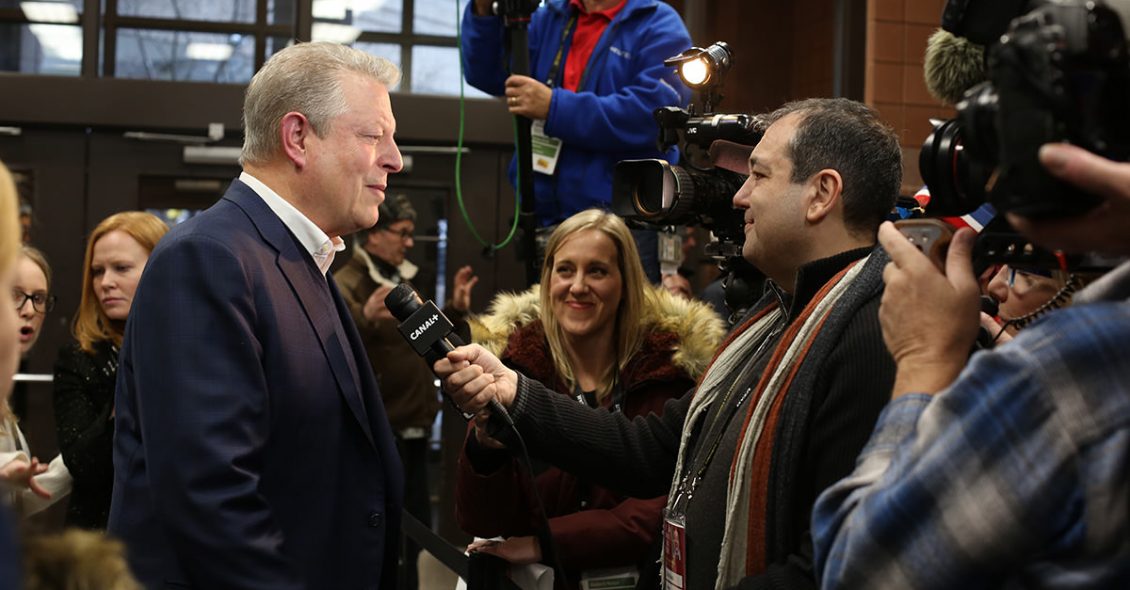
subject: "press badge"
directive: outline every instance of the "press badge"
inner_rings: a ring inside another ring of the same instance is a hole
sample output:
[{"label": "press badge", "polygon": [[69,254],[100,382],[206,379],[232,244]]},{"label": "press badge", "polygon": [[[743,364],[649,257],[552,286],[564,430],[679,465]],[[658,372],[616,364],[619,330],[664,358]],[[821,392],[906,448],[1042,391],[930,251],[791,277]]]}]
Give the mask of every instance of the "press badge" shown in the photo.
[{"label": "press badge", "polygon": [[563,143],[560,139],[547,136],[544,132],[545,121],[541,120],[534,120],[531,126],[531,153],[533,161],[532,167],[535,172],[550,175],[554,174]]},{"label": "press badge", "polygon": [[664,548],[663,555],[663,590],[685,590],[686,552],[685,517],[675,513],[669,513],[665,515],[663,529]]}]

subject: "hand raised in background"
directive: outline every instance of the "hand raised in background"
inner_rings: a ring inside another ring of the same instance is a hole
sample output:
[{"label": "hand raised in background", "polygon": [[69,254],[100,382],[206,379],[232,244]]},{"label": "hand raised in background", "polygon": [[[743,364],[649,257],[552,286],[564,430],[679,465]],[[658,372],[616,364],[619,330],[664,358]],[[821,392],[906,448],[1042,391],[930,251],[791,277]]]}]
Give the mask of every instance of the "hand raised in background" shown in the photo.
[{"label": "hand raised in background", "polygon": [[471,293],[473,288],[479,279],[474,273],[472,267],[468,265],[460,268],[455,274],[453,279],[452,296],[452,307],[456,310],[463,312],[469,311],[472,302]]},{"label": "hand raised in background", "polygon": [[395,319],[391,313],[385,305],[385,299],[393,287],[381,286],[376,289],[365,303],[362,312],[365,318],[372,322],[391,320]]}]

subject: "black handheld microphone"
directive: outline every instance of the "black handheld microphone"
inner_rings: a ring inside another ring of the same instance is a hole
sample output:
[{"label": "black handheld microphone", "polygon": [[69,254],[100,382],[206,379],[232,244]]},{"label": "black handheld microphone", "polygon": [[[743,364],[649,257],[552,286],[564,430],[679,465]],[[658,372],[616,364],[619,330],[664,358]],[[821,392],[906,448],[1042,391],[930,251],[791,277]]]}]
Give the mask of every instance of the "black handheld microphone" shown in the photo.
[{"label": "black handheld microphone", "polygon": [[[424,301],[409,283],[401,283],[386,296],[385,305],[393,316],[399,321],[398,330],[418,354],[423,357],[430,366],[455,348],[464,344],[453,331],[453,324],[432,301]],[[513,421],[504,407],[494,398],[488,403],[491,413],[491,433],[506,428],[514,428]],[[460,409],[465,420],[472,420],[475,415],[464,412]]]}]

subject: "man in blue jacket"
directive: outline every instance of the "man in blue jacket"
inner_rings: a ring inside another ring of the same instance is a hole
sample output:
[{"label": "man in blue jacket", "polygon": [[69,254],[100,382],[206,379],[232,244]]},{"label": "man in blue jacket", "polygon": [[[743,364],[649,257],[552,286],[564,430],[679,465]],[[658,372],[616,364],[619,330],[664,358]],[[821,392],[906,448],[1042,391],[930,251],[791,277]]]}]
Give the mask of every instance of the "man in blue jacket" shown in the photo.
[{"label": "man in blue jacket", "polygon": [[375,224],[390,174],[402,169],[388,90],[400,76],[393,64],[341,45],[304,42],[274,54],[250,82],[244,104],[245,140],[241,159],[244,171],[217,204],[168,233],[150,256],[135,296],[121,353],[116,394],[114,455],[115,481],[108,530],[126,543],[131,567],[145,587],[286,590],[395,588],[404,473],[373,373],[346,304],[327,269],[344,245],[341,236]]},{"label": "man in blue jacket", "polygon": [[[665,158],[673,162],[678,155],[673,149],[661,153],[655,144],[659,131],[652,112],[663,106],[686,106],[691,94],[670,68],[663,65],[664,59],[690,48],[690,37],[677,12],[660,0],[549,0],[533,14],[529,26],[530,76],[509,75],[504,47],[506,34],[500,17],[490,16],[491,0],[473,0],[464,16],[462,45],[467,82],[485,92],[506,98],[509,112],[534,120],[535,136],[547,135],[546,146],[561,145],[556,160],[539,151],[535,161],[534,184],[538,225],[551,226],[584,209],[610,206],[613,168],[623,159]],[[658,283],[655,237],[652,233],[641,246],[641,257],[653,264],[648,273]],[[515,181],[515,164],[511,163],[511,181]]]}]

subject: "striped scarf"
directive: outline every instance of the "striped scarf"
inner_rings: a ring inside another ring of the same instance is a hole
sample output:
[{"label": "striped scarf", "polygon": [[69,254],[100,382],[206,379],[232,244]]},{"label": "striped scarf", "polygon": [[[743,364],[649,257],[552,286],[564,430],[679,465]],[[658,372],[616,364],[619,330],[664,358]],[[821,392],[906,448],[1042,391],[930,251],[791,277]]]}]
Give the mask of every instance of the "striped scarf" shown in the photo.
[{"label": "striped scarf", "polygon": [[[715,588],[733,587],[744,577],[764,571],[767,565],[765,541],[766,509],[773,443],[780,411],[791,384],[830,313],[864,267],[868,257],[847,267],[826,283],[783,334],[759,380],[752,397],[731,467],[726,506],[725,525]],[[712,405],[726,389],[726,379],[739,364],[750,361],[750,356],[769,334],[783,312],[775,305],[759,311],[732,334],[706,372],[691,404],[684,427],[668,507],[676,496],[688,459],[689,440],[697,421],[704,418]]]}]

